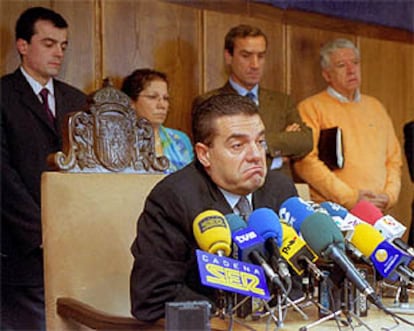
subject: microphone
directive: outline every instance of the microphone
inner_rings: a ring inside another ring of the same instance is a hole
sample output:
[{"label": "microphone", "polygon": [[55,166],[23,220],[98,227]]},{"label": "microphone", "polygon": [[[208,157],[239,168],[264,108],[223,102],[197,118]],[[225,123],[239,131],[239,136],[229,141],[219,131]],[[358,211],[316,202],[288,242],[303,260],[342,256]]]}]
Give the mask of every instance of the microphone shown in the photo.
[{"label": "microphone", "polygon": [[229,256],[231,252],[231,233],[229,225],[223,214],[215,210],[206,210],[198,215],[193,222],[193,233],[199,247],[204,251],[221,256]]},{"label": "microphone", "polygon": [[261,266],[269,280],[285,292],[286,291],[278,275],[266,261],[263,256],[264,239],[260,236],[251,228],[246,225],[243,227],[244,222],[239,215],[231,214],[235,215],[227,218],[230,228],[236,231],[231,233],[233,241],[236,246],[237,256],[238,260],[252,263]]},{"label": "microphone", "polygon": [[377,220],[383,216],[381,210],[367,200],[361,200],[356,203],[356,204],[351,210],[350,212],[364,221],[365,222],[374,225]]},{"label": "microphone", "polygon": [[273,268],[278,271],[279,275],[291,286],[291,276],[286,261],[280,257],[279,247],[280,247],[282,243],[283,232],[279,218],[273,210],[269,208],[258,208],[251,213],[248,220],[248,226],[261,236],[265,241],[265,247],[270,256],[270,262]]},{"label": "microphone", "polygon": [[371,259],[376,269],[382,277],[395,281],[401,276],[406,279],[413,280],[414,278],[414,273],[407,265],[411,262],[412,257],[404,253],[404,252],[387,241],[385,239],[379,231],[367,223],[361,223],[355,227],[353,235],[351,239],[351,243],[360,250],[363,254]]},{"label": "microphone", "polygon": [[346,251],[350,253],[356,260],[361,261],[366,264],[372,267],[374,266],[370,259],[365,256],[364,255],[361,251],[354,246],[351,242],[346,239],[345,242]]},{"label": "microphone", "polygon": [[246,262],[253,263],[251,254],[254,250],[261,255],[265,254],[264,253],[264,239],[258,234],[254,230],[247,227],[247,223],[238,215],[234,214],[227,214],[226,216],[232,236],[233,243],[232,256],[235,259]]},{"label": "microphone", "polygon": [[392,241],[393,245],[394,244],[399,248],[401,249],[411,256],[414,257],[414,248],[413,248],[406,243],[402,240],[399,238],[397,238]]},{"label": "microphone", "polygon": [[300,229],[301,225],[306,218],[314,214],[315,212],[310,204],[305,201],[299,197],[291,197],[283,202],[280,208],[279,213],[279,217],[287,222],[291,226],[295,229],[296,232],[300,233]]},{"label": "microphone", "polygon": [[281,254],[298,275],[302,275],[307,267],[314,273],[317,278],[323,277],[322,271],[314,264],[318,258],[316,254],[307,246],[305,241],[298,235],[294,228],[286,224],[282,223],[281,224],[283,231],[283,240],[282,245],[280,249]]},{"label": "microphone", "polygon": [[[406,230],[406,227],[390,215],[383,215],[380,209],[370,202],[365,200],[362,200],[357,203],[353,209],[359,216],[363,220],[367,223],[372,225],[378,230],[379,230],[386,240],[390,240],[392,241],[398,238],[401,238]],[[397,240],[399,243],[403,240]]]},{"label": "microphone", "polygon": [[301,226],[301,232],[303,237],[310,247],[314,250],[317,255],[333,261],[344,271],[346,277],[355,285],[358,290],[366,295],[371,302],[381,309],[385,309],[384,305],[376,295],[374,290],[367,281],[363,278],[354,265],[348,258],[344,252],[345,248],[344,238],[341,232],[330,217],[321,213],[315,213],[304,220]]},{"label": "microphone", "polygon": [[346,231],[353,230],[354,226],[359,223],[363,222],[363,220],[349,212],[346,208],[336,203],[329,201],[325,201],[320,204],[328,213],[332,218],[341,231]]}]

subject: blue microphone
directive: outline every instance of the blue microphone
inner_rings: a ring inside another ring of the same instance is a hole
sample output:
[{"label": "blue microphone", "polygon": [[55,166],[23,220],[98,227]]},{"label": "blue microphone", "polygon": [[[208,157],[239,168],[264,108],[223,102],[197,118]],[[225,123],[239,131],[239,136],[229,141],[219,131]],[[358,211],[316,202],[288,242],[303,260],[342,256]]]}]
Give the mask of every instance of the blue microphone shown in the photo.
[{"label": "blue microphone", "polygon": [[300,229],[303,222],[307,218],[315,213],[311,205],[302,199],[298,197],[291,197],[283,202],[279,211],[279,217],[287,222],[291,226],[294,228],[297,233],[300,233]]},{"label": "blue microphone", "polygon": [[232,253],[232,257],[240,261],[246,262],[253,263],[251,253],[255,251],[262,255],[264,254],[264,239],[252,229],[247,227],[247,223],[238,215],[234,214],[229,214],[225,216],[228,222],[232,236],[233,244]]},{"label": "blue microphone", "polygon": [[253,229],[262,236],[265,240],[270,239],[277,244],[278,247],[280,247],[282,243],[283,237],[283,232],[278,215],[272,209],[268,208],[258,208],[251,213],[248,220],[248,226]]},{"label": "blue microphone", "polygon": [[341,231],[348,231],[352,230],[358,224],[363,222],[361,219],[351,213],[344,207],[336,203],[328,201],[324,201],[319,205],[324,208],[329,214],[335,222]]},{"label": "blue microphone", "polygon": [[283,230],[278,216],[271,208],[259,208],[252,212],[248,220],[248,226],[257,232],[260,236],[264,238],[266,251],[269,253],[270,258],[270,262],[273,268],[278,271],[279,275],[290,285],[291,279],[287,263],[280,255],[279,247],[281,246],[283,239]]},{"label": "blue microphone", "polygon": [[233,214],[231,214],[226,216],[230,228],[232,232],[232,239],[235,246],[233,249],[233,253],[236,258],[241,261],[248,262],[261,266],[269,280],[285,292],[286,291],[278,275],[266,261],[263,256],[264,244],[264,239],[251,228],[247,227],[246,223],[242,220],[240,216]]}]

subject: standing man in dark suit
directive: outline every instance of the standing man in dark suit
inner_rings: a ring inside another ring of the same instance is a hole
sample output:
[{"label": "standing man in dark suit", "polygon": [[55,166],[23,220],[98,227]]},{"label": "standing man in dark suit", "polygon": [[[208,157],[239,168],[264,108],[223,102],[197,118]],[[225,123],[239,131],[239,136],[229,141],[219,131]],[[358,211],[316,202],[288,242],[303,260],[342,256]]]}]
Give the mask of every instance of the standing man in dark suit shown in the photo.
[{"label": "standing man in dark suit", "polygon": [[223,87],[216,89],[196,98],[193,104],[193,108],[209,96],[217,94],[232,93],[249,97],[258,105],[261,116],[266,127],[266,136],[268,147],[267,155],[271,169],[281,169],[287,174],[291,175],[290,160],[296,160],[303,157],[312,150],[312,130],[303,123],[291,98],[286,94],[266,89],[259,85],[264,71],[267,47],[267,37],[259,28],[247,25],[240,25],[230,29],[225,37],[224,54],[225,62],[230,71],[229,80]]},{"label": "standing man in dark suit", "polygon": [[1,78],[1,136],[2,152],[1,159],[2,173],[1,184],[2,188],[1,199],[2,206],[1,217],[1,330],[45,330],[42,241],[40,202],[40,187],[41,173],[47,169],[47,156],[61,149],[61,134],[60,125],[66,113],[77,110],[86,104],[86,96],[80,91],[53,78],[58,75],[68,42],[67,33],[68,24],[61,15],[47,8],[33,7],[22,13],[16,24],[16,46],[21,58],[21,65],[16,71]]},{"label": "standing man in dark suit", "polygon": [[210,300],[214,305],[214,290],[201,284],[197,266],[195,251],[198,247],[193,234],[193,220],[202,212],[208,210],[216,210],[224,214],[234,213],[241,214],[238,205],[238,201],[245,198],[252,209],[266,207],[278,211],[282,203],[290,197],[298,195],[291,179],[278,171],[268,172],[266,164],[266,151],[265,128],[256,106],[251,100],[233,93],[232,94],[212,96],[194,110],[192,124],[192,129],[195,146],[196,160],[186,167],[170,175],[156,185],[148,197],[137,225],[137,236],[131,248],[135,259],[131,277],[131,298],[132,314],[142,320],[153,321],[165,316],[165,302],[201,300]]}]

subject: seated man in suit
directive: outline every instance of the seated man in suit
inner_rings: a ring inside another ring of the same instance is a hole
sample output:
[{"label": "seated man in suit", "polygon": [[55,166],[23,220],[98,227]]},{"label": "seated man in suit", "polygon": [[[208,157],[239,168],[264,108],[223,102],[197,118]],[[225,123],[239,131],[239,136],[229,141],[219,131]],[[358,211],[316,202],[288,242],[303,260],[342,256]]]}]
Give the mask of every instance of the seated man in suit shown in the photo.
[{"label": "seated man in suit", "polygon": [[251,100],[237,94],[214,95],[199,105],[193,113],[192,126],[195,147],[196,160],[186,167],[170,175],[156,185],[148,197],[143,211],[138,220],[137,235],[131,249],[135,259],[131,276],[131,294],[132,314],[140,320],[152,321],[163,317],[165,303],[170,302],[201,300],[209,300],[213,305],[215,300],[214,289],[201,285],[196,259],[195,251],[198,247],[193,234],[193,220],[203,211],[213,209],[225,214],[242,212],[236,206],[241,197],[246,197],[251,209],[266,207],[277,211],[285,200],[298,194],[291,179],[278,171],[268,172],[266,165],[266,151],[265,128],[257,107]]},{"label": "seated man in suit", "polygon": [[224,58],[230,72],[228,82],[222,87],[209,92],[196,98],[193,103],[193,108],[211,95],[233,93],[249,97],[258,105],[261,116],[266,127],[266,137],[268,148],[267,153],[270,169],[280,169],[285,173],[291,176],[290,161],[302,158],[312,150],[312,132],[302,121],[296,108],[290,96],[280,92],[270,90],[259,85],[264,72],[268,40],[266,36],[259,28],[247,25],[240,25],[230,29],[225,37]]}]

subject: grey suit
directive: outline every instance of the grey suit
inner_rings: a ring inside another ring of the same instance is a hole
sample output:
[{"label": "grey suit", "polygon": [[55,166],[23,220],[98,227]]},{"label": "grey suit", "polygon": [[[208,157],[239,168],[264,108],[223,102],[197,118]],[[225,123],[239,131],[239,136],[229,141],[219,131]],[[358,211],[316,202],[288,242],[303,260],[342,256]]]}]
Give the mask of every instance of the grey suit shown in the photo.
[{"label": "grey suit", "polygon": [[[143,211],[138,220],[137,235],[131,249],[135,259],[131,277],[131,300],[132,314],[139,319],[151,321],[160,318],[164,315],[164,306],[166,302],[175,301],[214,299],[214,291],[210,288],[201,285],[195,255],[195,251],[198,247],[193,234],[192,223],[196,216],[206,210],[217,210],[225,215],[233,212],[223,195],[204,170],[201,164],[196,161],[186,167],[170,175],[156,185],[148,197]],[[254,209],[265,207],[278,211],[282,203],[290,197],[297,195],[296,189],[290,178],[277,171],[270,171],[267,176],[264,185],[253,193],[252,201]]]},{"label": "grey suit", "polygon": [[[7,290],[14,286],[25,287],[38,287],[43,288],[43,272],[42,251],[40,247],[42,242],[40,204],[40,187],[41,173],[47,169],[47,155],[61,149],[62,141],[60,127],[66,113],[77,110],[86,105],[86,96],[80,91],[60,81],[54,80],[54,91],[56,103],[56,129],[49,121],[40,101],[23,75],[19,68],[14,73],[1,77],[1,133],[2,153],[1,157],[2,177],[2,202],[1,261],[1,275],[2,289]],[[4,300],[2,300],[2,313],[6,309]]]},{"label": "grey suit", "polygon": [[[302,158],[312,150],[313,144],[312,132],[310,128],[305,125],[293,103],[292,99],[287,95],[280,92],[273,91],[260,87],[259,90],[259,111],[266,128],[266,138],[269,150],[268,156],[273,159],[276,155],[276,151],[280,151],[282,156],[286,156],[294,160]],[[196,98],[193,103],[193,109],[198,105],[209,97],[213,95],[233,93],[238,94],[228,82],[222,87],[211,91]],[[286,132],[284,128],[293,123],[298,123],[302,130],[298,132]],[[284,164],[282,169],[286,174],[291,175],[290,164]]]}]

